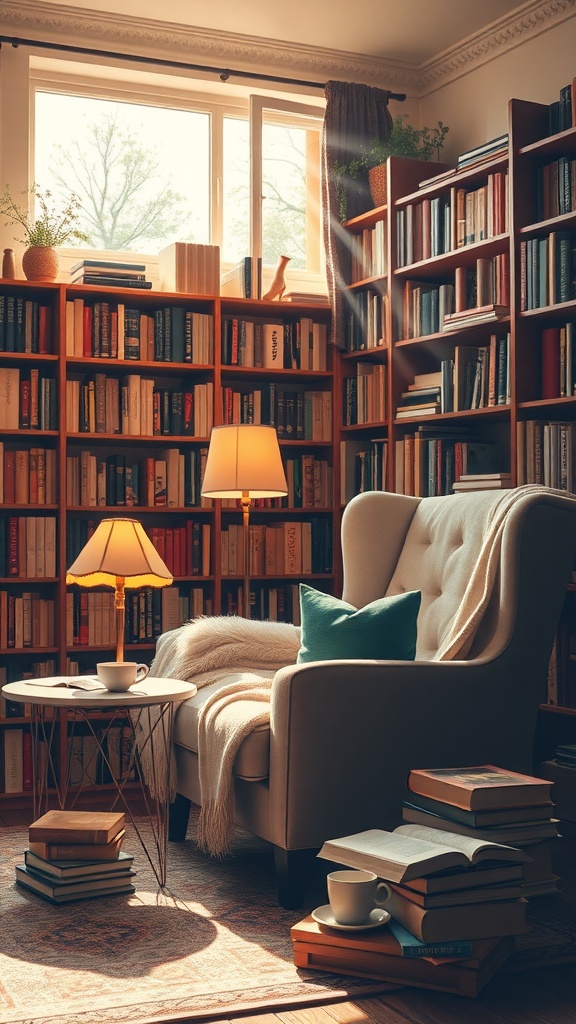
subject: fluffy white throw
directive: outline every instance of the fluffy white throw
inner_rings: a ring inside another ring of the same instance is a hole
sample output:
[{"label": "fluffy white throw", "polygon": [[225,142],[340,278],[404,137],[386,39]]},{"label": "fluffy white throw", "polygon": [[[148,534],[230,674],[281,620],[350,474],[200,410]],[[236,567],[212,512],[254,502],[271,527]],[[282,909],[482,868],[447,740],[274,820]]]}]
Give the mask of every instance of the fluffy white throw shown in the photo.
[{"label": "fluffy white throw", "polygon": [[[269,721],[270,689],[275,672],[281,667],[295,663],[300,643],[300,629],[291,624],[252,620],[231,616],[199,617],[160,637],[151,670],[152,676],[177,678],[195,683],[198,689],[220,680],[224,684],[206,700],[199,713],[198,749],[201,801],[197,838],[200,848],[215,856],[223,856],[229,852],[234,810],[233,781],[233,763],[241,742],[256,727]],[[174,792],[174,764],[166,772],[172,796]],[[151,766],[143,762],[142,769],[147,780],[159,776],[150,771]]]}]

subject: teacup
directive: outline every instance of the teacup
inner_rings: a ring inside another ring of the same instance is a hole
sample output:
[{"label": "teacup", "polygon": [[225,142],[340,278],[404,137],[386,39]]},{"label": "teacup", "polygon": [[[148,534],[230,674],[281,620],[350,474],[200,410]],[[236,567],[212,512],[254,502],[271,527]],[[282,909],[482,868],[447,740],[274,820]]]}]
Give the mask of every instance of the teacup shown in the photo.
[{"label": "teacup", "polygon": [[377,875],[365,870],[347,869],[330,872],[327,877],[327,884],[330,906],[336,922],[345,925],[362,925],[368,921],[371,913],[376,907],[384,907],[390,896],[390,888],[385,882],[378,882]]},{"label": "teacup", "polygon": [[147,665],[134,662],[106,662],[97,664],[97,672],[98,678],[109,691],[120,692],[126,691],[134,684],[143,680],[149,674],[149,668]]}]

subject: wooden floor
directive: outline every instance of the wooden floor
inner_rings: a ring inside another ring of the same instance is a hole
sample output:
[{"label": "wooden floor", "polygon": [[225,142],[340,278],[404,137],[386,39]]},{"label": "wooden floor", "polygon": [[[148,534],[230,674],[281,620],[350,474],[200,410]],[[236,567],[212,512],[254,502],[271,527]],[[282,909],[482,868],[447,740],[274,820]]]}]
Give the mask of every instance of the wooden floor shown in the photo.
[{"label": "wooden floor", "polygon": [[[346,1024],[486,1024],[576,1024],[576,963],[547,969],[497,975],[475,1000],[414,988],[399,988],[382,995],[351,1002],[346,1001],[308,1008],[268,1012],[264,1011],[248,1016],[227,1017],[234,1024]],[[576,838],[563,838],[554,867],[560,876],[563,899],[576,921]],[[0,813],[0,825],[28,825],[30,820],[26,813],[11,811]],[[226,1024],[226,1018],[202,1018],[203,1024],[213,1021]],[[191,1018],[170,1018],[170,1024],[183,1024]]]}]

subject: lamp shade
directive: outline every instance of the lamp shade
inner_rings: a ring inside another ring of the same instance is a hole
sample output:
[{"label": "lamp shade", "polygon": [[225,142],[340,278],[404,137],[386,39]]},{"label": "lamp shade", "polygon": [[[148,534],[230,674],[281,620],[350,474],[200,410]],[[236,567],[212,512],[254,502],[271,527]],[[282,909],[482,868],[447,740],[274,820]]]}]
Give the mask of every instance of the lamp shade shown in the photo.
[{"label": "lamp shade", "polygon": [[201,494],[209,498],[239,498],[248,494],[251,498],[270,497],[281,497],[287,494],[287,485],[275,428],[267,425],[236,424],[216,426],[212,429]]},{"label": "lamp shade", "polygon": [[103,519],[66,573],[66,583],[87,587],[106,586],[116,587],[117,579],[123,578],[125,588],[162,587],[170,585],[174,579],[139,522],[128,518]]}]

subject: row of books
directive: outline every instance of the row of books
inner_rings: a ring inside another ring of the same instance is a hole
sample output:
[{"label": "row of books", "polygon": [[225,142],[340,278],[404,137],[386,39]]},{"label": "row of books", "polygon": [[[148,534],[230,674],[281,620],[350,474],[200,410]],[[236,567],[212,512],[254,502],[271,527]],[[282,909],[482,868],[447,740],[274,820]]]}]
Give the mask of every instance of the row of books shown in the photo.
[{"label": "row of books", "polygon": [[562,156],[537,168],[536,186],[537,190],[537,220],[545,220],[571,213],[576,210],[576,159],[566,156]]},{"label": "row of books", "polygon": [[20,664],[4,665],[0,666],[0,718],[31,718],[31,706],[14,700],[2,693],[2,689],[7,683],[42,677],[49,677],[54,675],[56,671],[56,661],[52,658],[47,659],[27,661],[25,665]]},{"label": "row of books", "polygon": [[387,272],[387,257],[385,233],[385,220],[379,220],[373,227],[365,228],[359,233],[352,236],[351,261],[351,283],[362,281],[366,279],[385,276]]},{"label": "row of books", "polygon": [[[299,575],[332,572],[332,538],[331,523],[326,519],[316,518],[312,521],[292,520],[269,524],[249,524],[249,574],[257,576]],[[223,576],[245,574],[244,536],[242,524],[230,523],[223,526],[221,532],[221,572]]]},{"label": "row of books", "polygon": [[66,406],[67,428],[70,433],[85,433],[121,434],[136,436],[209,436],[213,421],[213,382],[195,384],[185,391],[157,386],[156,380],[133,374],[120,380],[102,373],[84,380],[70,379],[66,380]]},{"label": "row of books", "polygon": [[387,340],[387,310],[389,302],[388,294],[377,288],[366,288],[361,290],[348,291],[345,295],[345,303],[342,314],[344,325],[344,336],[346,351],[360,351],[383,348]]},{"label": "row of books", "polygon": [[155,310],[142,310],[109,300],[90,301],[84,298],[75,298],[66,301],[66,355],[72,358],[98,358],[116,360],[185,363],[204,365],[212,363],[214,352],[213,315],[187,309],[182,306],[171,305]]},{"label": "row of books", "polygon": [[386,393],[387,367],[385,363],[374,363],[362,362],[357,364],[355,376],[344,377],[343,386],[343,426],[382,422],[386,417]]},{"label": "row of books", "polygon": [[[295,582],[278,586],[271,586],[250,581],[250,619],[292,623],[296,625],[300,625],[299,585]],[[221,613],[225,615],[233,615],[244,616],[244,597],[242,585],[235,585],[225,582],[223,588]]]},{"label": "row of books", "polygon": [[549,104],[548,111],[548,127],[550,135],[561,132],[576,126],[576,78],[572,82],[560,88],[558,99]]},{"label": "row of books", "polygon": [[499,470],[498,461],[502,456],[498,448],[489,440],[482,440],[473,437],[460,428],[436,428],[430,424],[421,424],[413,434],[408,434],[395,442],[395,492],[423,497],[451,493],[453,486],[466,475],[493,472]]},{"label": "row of books", "polygon": [[23,429],[42,430],[56,430],[58,423],[57,388],[55,379],[41,373],[36,367],[22,372],[17,366],[0,367],[0,429],[13,430]]},{"label": "row of books", "polygon": [[134,781],[137,777],[137,761],[134,755],[132,728],[128,725],[113,724],[99,727],[96,735],[91,730],[70,725],[68,729],[68,785],[72,787],[92,785],[106,785],[115,781],[120,782]]},{"label": "row of books", "polygon": [[491,259],[479,257],[474,268],[463,267],[455,268],[454,283],[446,282],[439,285],[428,282],[408,281],[404,284],[402,315],[403,338],[413,338],[436,333],[442,330],[453,330],[479,323],[490,322],[506,319],[509,315],[509,254],[499,254]]},{"label": "row of books", "polygon": [[399,207],[396,214],[397,228],[397,266],[401,267],[410,265],[503,233],[508,230],[507,171],[495,171],[487,175],[486,183],[475,188],[454,187],[436,197],[422,199]]},{"label": "row of books", "polygon": [[387,490],[388,440],[378,438],[371,440],[344,440],[340,442],[340,498],[341,504],[345,505],[357,494],[372,490]]},{"label": "row of books", "polygon": [[31,738],[30,730],[19,727],[11,727],[3,729],[0,739],[1,756],[0,761],[0,793],[13,794],[33,791],[33,772]]},{"label": "row of books", "polygon": [[218,295],[220,291],[220,246],[179,241],[170,244],[161,250],[158,257],[159,281],[161,290],[176,292],[184,292],[197,295]]},{"label": "row of books", "polygon": [[134,856],[122,849],[125,833],[125,812],[62,811],[51,810],[29,825],[28,846],[24,853],[24,862],[15,867],[17,885],[56,905],[89,898],[134,893]]},{"label": "row of books", "polygon": [[326,459],[319,459],[310,454],[285,458],[285,468],[288,494],[285,498],[279,500],[280,507],[291,508],[327,508],[331,506],[333,486],[333,468]]},{"label": "row of books", "polygon": [[576,295],[575,287],[576,269],[576,234],[566,230],[549,232],[546,236],[520,241],[520,310],[525,311],[571,301]]},{"label": "row of books", "polygon": [[547,422],[536,420],[519,420],[517,426],[517,481],[519,486],[525,484],[542,484],[549,487],[573,492],[576,481],[574,460],[576,455],[575,426],[574,422]]},{"label": "row of books", "polygon": [[510,402],[509,381],[509,334],[502,335],[492,334],[488,345],[478,346],[454,346],[454,358],[442,359],[440,372],[424,374],[427,384],[421,384],[421,375],[416,375],[414,381],[402,395],[396,411],[396,418],[401,419],[436,413],[444,413],[505,405]]},{"label": "row of books", "polygon": [[17,649],[54,647],[56,642],[55,623],[55,603],[53,599],[42,597],[39,592],[26,591],[16,595],[0,589],[0,649],[12,648]]},{"label": "row of books", "polygon": [[0,516],[0,577],[20,579],[53,579],[57,576],[56,563],[56,518],[52,516]]},{"label": "row of books", "polygon": [[0,504],[12,505],[16,504],[37,505],[45,505],[56,504],[58,499],[57,472],[56,473],[57,458],[55,449],[50,449],[33,447],[24,449],[10,447],[0,440]]},{"label": "row of books", "polygon": [[541,398],[550,399],[573,396],[576,391],[576,360],[575,355],[576,333],[576,323],[570,322],[559,325],[549,326],[543,329],[541,337]]},{"label": "row of books", "polygon": [[315,321],[310,317],[301,317],[296,320],[278,320],[268,321],[224,316],[222,326],[222,363],[226,366],[234,366],[273,369],[298,369],[306,371],[325,371],[327,367],[327,323]]},{"label": "row of books", "polygon": [[73,265],[70,269],[71,284],[80,284],[97,285],[105,287],[112,287],[147,289],[151,289],[151,282],[147,281],[145,273],[146,269],[145,264],[127,263],[109,260],[83,259]]},{"label": "row of books", "polygon": [[222,273],[220,283],[220,295],[260,299],[262,295],[262,260],[259,256],[255,262],[252,256],[243,256],[233,267]]},{"label": "row of books", "polygon": [[66,457],[66,503],[72,507],[117,506],[160,508],[211,507],[212,501],[201,497],[201,483],[208,449],[192,449],[182,452],[177,447],[158,451],[158,457],[145,457],[137,461],[131,461],[129,456],[119,454],[102,457],[87,450]]},{"label": "row of books", "polygon": [[269,424],[276,427],[278,438],[282,440],[299,440],[330,441],[332,434],[332,397],[330,391],[287,391],[272,382],[260,388],[242,390],[227,386],[222,389],[222,417],[224,423],[242,423]]},{"label": "row of books", "polygon": [[[199,614],[205,614],[206,602],[202,589],[172,586],[163,588],[144,588],[127,593],[125,615],[125,643],[153,642],[163,633],[179,626],[191,616],[195,608],[203,607]],[[66,642],[68,647],[110,647],[116,644],[116,620],[113,597],[110,591],[84,590],[73,590],[66,594]]]},{"label": "row of books", "polygon": [[53,350],[51,331],[52,325],[52,312],[50,308],[32,299],[26,299],[20,295],[2,294],[0,298],[0,352],[51,354]]}]

